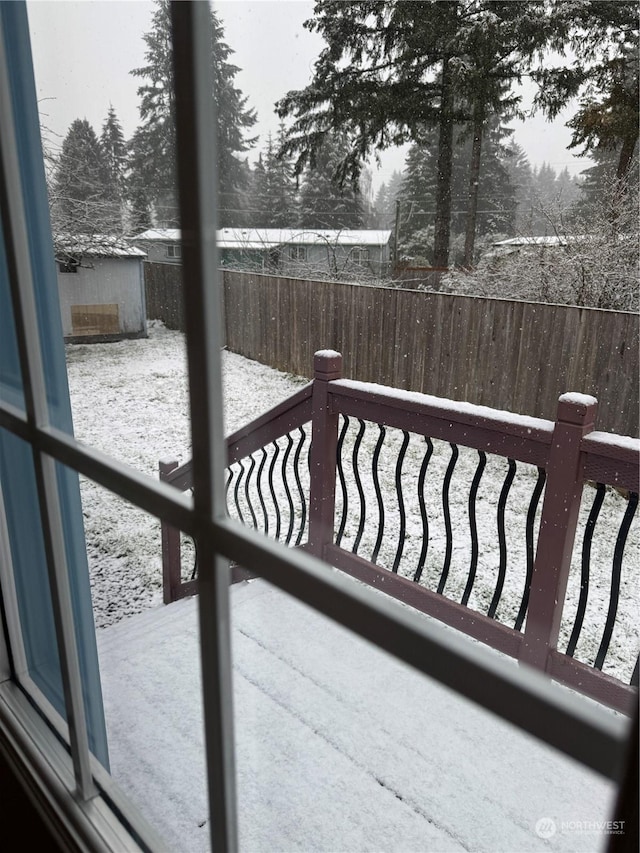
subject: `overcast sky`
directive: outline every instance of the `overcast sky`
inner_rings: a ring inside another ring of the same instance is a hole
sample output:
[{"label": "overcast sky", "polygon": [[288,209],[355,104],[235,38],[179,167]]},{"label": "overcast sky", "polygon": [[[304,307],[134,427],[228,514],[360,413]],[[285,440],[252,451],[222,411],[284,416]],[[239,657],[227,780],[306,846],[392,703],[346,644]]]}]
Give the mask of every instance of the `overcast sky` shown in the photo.
[{"label": "overcast sky", "polygon": [[[144,63],[144,43],[141,36],[149,30],[155,4],[135,0],[35,0],[27,3],[30,25],[38,96],[44,124],[62,140],[74,118],[87,118],[99,134],[110,104],[114,107],[128,139],[138,123],[136,91],[140,81],[128,72]],[[319,36],[304,29],[302,23],[312,15],[314,3],[306,0],[226,0],[214,4],[224,25],[226,41],[235,53],[231,60],[241,68],[235,82],[258,113],[257,131],[263,144],[268,132],[277,130],[278,121],[272,106],[287,90],[304,87],[310,81],[314,61],[323,43]],[[589,166],[588,161],[576,158],[565,149],[571,135],[563,125],[569,114],[549,126],[541,117],[514,124],[516,140],[525,150],[533,166],[547,161],[559,172],[566,165],[573,174]],[[383,154],[383,165],[374,178],[374,186],[387,179],[393,169],[402,169],[403,157],[401,151]]]}]

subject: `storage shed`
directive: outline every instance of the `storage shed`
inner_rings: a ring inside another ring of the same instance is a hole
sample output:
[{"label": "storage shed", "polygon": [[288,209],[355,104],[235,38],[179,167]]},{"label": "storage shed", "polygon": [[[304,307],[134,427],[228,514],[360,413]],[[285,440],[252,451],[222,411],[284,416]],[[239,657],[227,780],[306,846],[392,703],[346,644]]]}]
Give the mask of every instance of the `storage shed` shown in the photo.
[{"label": "storage shed", "polygon": [[64,336],[66,342],[107,341],[147,336],[143,263],[147,253],[115,237],[95,235],[80,235],[55,239],[58,286]]}]

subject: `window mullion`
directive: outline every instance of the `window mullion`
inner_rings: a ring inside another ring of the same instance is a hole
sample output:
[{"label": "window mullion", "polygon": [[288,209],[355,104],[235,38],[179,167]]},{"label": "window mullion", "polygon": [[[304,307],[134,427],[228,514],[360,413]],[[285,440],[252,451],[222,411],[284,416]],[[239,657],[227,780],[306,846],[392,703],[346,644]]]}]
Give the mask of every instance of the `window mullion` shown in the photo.
[{"label": "window mullion", "polygon": [[224,489],[224,432],[221,406],[222,394],[221,363],[221,299],[216,247],[216,134],[211,67],[211,15],[208,2],[173,2],[172,19],[178,163],[185,310],[192,430],[196,539],[199,557],[199,613],[205,732],[210,815],[211,841],[214,850],[234,851],[238,848],[232,689],[229,587],[229,562],[217,553],[212,520],[226,516]]},{"label": "window mullion", "polygon": [[[0,206],[24,390],[24,395],[28,421],[36,428],[49,425],[49,418],[28,239],[20,176],[20,165],[16,145],[15,126],[4,39],[0,37],[0,161],[3,179],[0,183]],[[54,461],[34,445],[33,455],[56,633],[76,785],[80,796],[86,800],[96,792],[91,777],[87,727],[66,559],[58,486]]]}]

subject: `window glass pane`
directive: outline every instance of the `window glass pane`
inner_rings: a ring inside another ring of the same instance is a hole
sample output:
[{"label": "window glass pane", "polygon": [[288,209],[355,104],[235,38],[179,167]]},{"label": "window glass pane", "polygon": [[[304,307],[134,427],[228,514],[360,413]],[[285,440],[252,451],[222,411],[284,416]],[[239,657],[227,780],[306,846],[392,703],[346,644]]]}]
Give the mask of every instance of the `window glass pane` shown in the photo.
[{"label": "window glass pane", "polygon": [[609,820],[616,786],[421,675],[257,578],[232,589],[233,640],[240,831],[243,849],[328,850],[605,850],[608,837],[598,822]]},{"label": "window glass pane", "polygon": [[[159,520],[94,484],[82,480],[83,512],[92,521],[87,526],[89,562],[111,773],[113,779],[166,841],[168,850],[195,852],[209,850],[209,820],[205,765],[197,599],[191,598],[162,605],[162,534]],[[182,539],[185,583],[190,580],[195,558],[192,540],[175,532],[178,541]],[[165,535],[175,535],[171,529]]]},{"label": "window glass pane", "polygon": [[[19,626],[20,638],[12,638],[23,648],[28,675],[62,717],[66,716],[48,574],[47,569],[32,451],[26,443],[5,430],[0,430],[0,489],[2,494],[5,518],[1,529],[7,533],[11,564],[4,567],[2,581],[7,590],[7,608],[15,602],[17,613],[11,613],[13,624]],[[57,472],[73,610],[76,624],[76,636],[91,749],[106,767],[108,763],[97,662],[96,648],[79,493],[76,473],[57,465]],[[14,664],[20,669],[19,653],[16,648]]]},{"label": "window glass pane", "polygon": [[[175,354],[184,337],[160,337],[166,329],[184,329],[181,252],[175,171],[175,140],[168,4],[66,2],[55,4],[28,3],[53,241],[49,254],[52,284],[61,317],[59,334],[65,341],[76,435],[156,477],[158,458],[185,454],[182,438],[172,443],[168,435],[181,436],[188,428],[188,407],[185,397],[185,351]],[[104,441],[102,428],[87,434],[83,410],[94,405],[113,434],[113,442]],[[146,434],[146,452],[135,446],[141,435],[141,417],[145,411],[158,427]],[[162,122],[145,121],[139,115],[153,103],[151,110],[167,108]],[[162,63],[161,83],[148,71],[148,63]],[[110,345],[93,355],[83,345]],[[142,37],[153,30],[159,38],[151,45]],[[160,375],[168,381],[160,390],[156,384]],[[135,341],[141,345],[131,350],[128,344]],[[156,158],[162,149],[162,167]]]},{"label": "window glass pane", "polygon": [[[51,237],[31,59],[26,11],[23,3],[0,5],[0,18],[8,66],[24,205],[39,327],[26,329],[27,336],[39,336],[50,419],[57,428],[72,430],[57,293],[51,256]],[[51,610],[32,451],[25,443],[3,430],[0,434],[0,482],[2,489],[18,612],[29,673],[51,703],[64,716],[64,707]],[[77,474],[57,466],[57,480],[66,559],[68,567],[91,748],[105,765],[107,760],[93,623],[91,611],[85,546]],[[1,338],[15,339],[11,311],[0,314]]]}]

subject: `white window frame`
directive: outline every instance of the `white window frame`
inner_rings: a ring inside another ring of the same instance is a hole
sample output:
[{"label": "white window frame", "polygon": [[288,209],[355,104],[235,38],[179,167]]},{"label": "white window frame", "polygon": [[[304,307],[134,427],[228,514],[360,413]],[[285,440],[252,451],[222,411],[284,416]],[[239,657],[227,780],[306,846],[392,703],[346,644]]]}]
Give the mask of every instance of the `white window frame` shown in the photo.
[{"label": "white window frame", "polygon": [[365,265],[369,264],[370,260],[370,251],[369,247],[365,247],[357,246],[352,249],[351,256],[351,260],[356,264],[361,265]]},{"label": "white window frame", "polygon": [[305,263],[307,260],[307,248],[304,246],[289,246],[288,255],[288,260],[293,263]]},{"label": "white window frame", "polygon": [[168,258],[176,259],[180,259],[182,256],[182,249],[181,245],[176,243],[177,244],[168,244],[166,248],[166,254]]},{"label": "white window frame", "polygon": [[[89,754],[66,570],[54,461],[58,461],[193,537],[198,544],[200,636],[207,766],[213,850],[233,851],[238,848],[235,784],[229,596],[229,560],[233,560],[387,652],[609,778],[617,780],[624,755],[628,723],[550,683],[543,675],[502,660],[367,588],[361,588],[307,553],[287,548],[227,517],[224,489],[224,435],[221,410],[221,348],[219,290],[210,284],[219,280],[216,245],[215,151],[216,139],[210,80],[209,5],[201,2],[173,4],[179,179],[182,221],[186,330],[192,422],[194,488],[193,498],[128,467],[51,426],[48,418],[26,226],[17,163],[14,122],[5,94],[1,101],[0,148],[5,185],[3,201],[10,213],[10,226],[5,233],[25,392],[26,414],[0,400],[0,425],[29,443],[34,451],[55,609],[69,724],[59,724],[70,746],[71,758],[14,684],[7,658],[16,650],[0,637],[0,665],[4,664],[0,689],[0,744],[56,831],[74,849],[158,849],[163,845]],[[0,81],[7,60],[0,50]],[[120,818],[109,806],[116,803]]]}]

